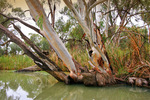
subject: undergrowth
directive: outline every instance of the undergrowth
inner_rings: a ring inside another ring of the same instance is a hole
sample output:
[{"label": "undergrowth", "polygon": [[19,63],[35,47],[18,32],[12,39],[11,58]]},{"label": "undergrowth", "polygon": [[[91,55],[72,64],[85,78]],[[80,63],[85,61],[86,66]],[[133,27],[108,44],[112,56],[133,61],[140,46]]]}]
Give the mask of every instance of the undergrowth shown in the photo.
[{"label": "undergrowth", "polygon": [[33,63],[32,59],[25,55],[6,55],[8,56],[4,55],[2,56],[0,56],[0,70],[16,70],[20,69],[34,65],[34,61]]}]

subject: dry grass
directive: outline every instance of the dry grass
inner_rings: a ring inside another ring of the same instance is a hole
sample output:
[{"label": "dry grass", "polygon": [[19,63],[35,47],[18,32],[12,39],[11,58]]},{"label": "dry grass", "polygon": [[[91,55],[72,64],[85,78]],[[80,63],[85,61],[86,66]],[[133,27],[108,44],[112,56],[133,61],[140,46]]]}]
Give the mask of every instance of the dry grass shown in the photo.
[{"label": "dry grass", "polygon": [[[132,30],[132,31],[126,28],[124,28],[127,34],[127,38],[125,44],[124,42],[125,47],[124,48],[118,47],[113,47],[107,46],[107,49],[110,59],[112,65],[116,74],[129,74],[134,76],[143,77],[150,77],[150,45],[147,41],[146,38],[141,35],[140,31],[136,30]],[[137,34],[134,34],[135,33]]]}]

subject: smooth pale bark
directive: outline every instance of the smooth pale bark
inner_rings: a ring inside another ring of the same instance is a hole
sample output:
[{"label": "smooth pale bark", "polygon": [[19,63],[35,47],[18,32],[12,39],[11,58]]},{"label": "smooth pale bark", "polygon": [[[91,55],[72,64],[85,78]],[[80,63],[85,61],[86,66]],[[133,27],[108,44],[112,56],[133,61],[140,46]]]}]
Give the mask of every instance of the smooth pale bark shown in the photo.
[{"label": "smooth pale bark", "polygon": [[72,72],[77,72],[77,71],[75,67],[74,62],[72,60],[72,56],[71,56],[66,48],[56,33],[52,27],[43,9],[43,8],[38,0],[26,0],[26,2],[29,8],[31,13],[36,21],[37,22],[38,22],[40,17],[42,17],[43,23],[42,21],[42,25],[43,29],[41,29],[41,34],[42,32],[45,37],[46,37],[50,44],[53,48],[57,54],[63,61],[71,72],[74,71]]},{"label": "smooth pale bark", "polygon": [[[107,13],[106,18],[106,26],[105,33],[106,39],[108,36],[108,30],[109,22],[108,24],[109,17],[109,13]],[[107,12],[109,12],[110,8],[110,0],[108,0],[107,7]]]},{"label": "smooth pale bark", "polygon": [[[16,26],[13,23],[14,29],[16,29],[22,38],[27,44],[29,44],[31,47],[41,58],[45,60],[45,62],[49,63],[51,66],[49,67],[51,70],[58,70],[58,71],[63,71],[51,60],[45,54],[43,54],[43,52],[40,50],[40,48],[35,45],[30,39],[23,34],[23,32]],[[52,65],[52,64],[54,64]],[[53,66],[54,65],[54,66]]]},{"label": "smooth pale bark", "polygon": [[[94,31],[93,30],[94,27],[92,26],[94,26],[92,22],[91,24],[92,20],[91,22],[92,19],[90,19],[90,12],[92,8],[99,4],[104,2],[105,1],[107,0],[99,0],[94,2],[93,4],[89,5],[89,8],[84,10],[87,10],[83,12],[86,12],[81,15],[80,15],[73,5],[74,4],[71,4],[69,0],[63,0],[68,7],[72,12],[73,13],[76,20],[77,20],[84,31],[89,40],[92,50],[99,53],[101,56],[104,62],[104,65],[107,69],[109,66],[109,62],[106,56],[102,50],[102,49],[99,48],[98,45],[95,45],[93,39],[92,41],[92,37],[90,36],[95,35],[96,35]],[[85,1],[83,0],[82,0],[84,8],[88,7],[87,6]],[[81,18],[83,17],[81,16],[85,16],[85,18]],[[86,14],[84,15],[83,14]]]}]

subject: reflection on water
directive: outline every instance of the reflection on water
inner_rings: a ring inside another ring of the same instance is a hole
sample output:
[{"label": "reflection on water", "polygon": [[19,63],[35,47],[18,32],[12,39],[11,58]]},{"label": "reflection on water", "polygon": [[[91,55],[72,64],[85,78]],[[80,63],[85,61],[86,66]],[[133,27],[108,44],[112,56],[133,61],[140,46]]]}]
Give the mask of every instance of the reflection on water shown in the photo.
[{"label": "reflection on water", "polygon": [[32,100],[43,91],[43,88],[47,88],[46,87],[54,85],[57,81],[51,76],[50,75],[46,75],[39,73],[20,73],[6,72],[2,72],[1,70],[0,75],[0,100]]},{"label": "reflection on water", "polygon": [[149,89],[135,88],[126,86],[114,87],[86,87],[82,85],[66,85],[63,83],[58,82],[52,77],[50,75],[38,73],[20,73],[4,72],[0,72],[0,100],[149,100],[150,95],[150,91]]}]

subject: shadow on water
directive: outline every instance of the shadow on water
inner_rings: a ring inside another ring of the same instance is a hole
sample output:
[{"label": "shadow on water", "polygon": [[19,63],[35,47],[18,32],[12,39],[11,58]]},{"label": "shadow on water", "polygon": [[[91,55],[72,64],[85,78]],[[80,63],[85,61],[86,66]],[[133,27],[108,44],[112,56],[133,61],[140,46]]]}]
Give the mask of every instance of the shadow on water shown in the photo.
[{"label": "shadow on water", "polygon": [[20,73],[0,72],[0,100],[46,100],[148,100],[150,96],[150,91],[149,89],[125,86],[113,87],[86,87],[82,85],[66,85],[63,83],[57,82],[52,76],[39,73]]}]

